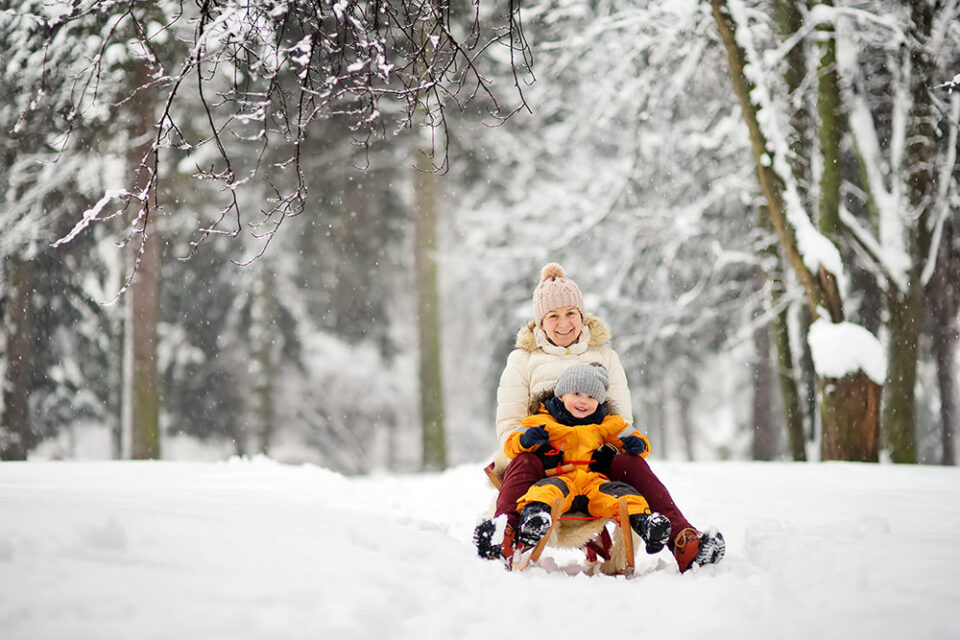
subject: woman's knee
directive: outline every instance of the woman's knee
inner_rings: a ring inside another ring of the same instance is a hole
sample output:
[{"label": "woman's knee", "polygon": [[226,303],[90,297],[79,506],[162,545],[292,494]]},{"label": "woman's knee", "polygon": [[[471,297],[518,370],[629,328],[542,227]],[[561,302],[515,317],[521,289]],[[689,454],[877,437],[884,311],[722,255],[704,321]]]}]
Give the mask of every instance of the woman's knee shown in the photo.
[{"label": "woman's knee", "polygon": [[504,480],[525,478],[536,480],[545,477],[545,470],[542,462],[539,457],[531,453],[523,453],[514,458],[506,467],[504,473]]}]

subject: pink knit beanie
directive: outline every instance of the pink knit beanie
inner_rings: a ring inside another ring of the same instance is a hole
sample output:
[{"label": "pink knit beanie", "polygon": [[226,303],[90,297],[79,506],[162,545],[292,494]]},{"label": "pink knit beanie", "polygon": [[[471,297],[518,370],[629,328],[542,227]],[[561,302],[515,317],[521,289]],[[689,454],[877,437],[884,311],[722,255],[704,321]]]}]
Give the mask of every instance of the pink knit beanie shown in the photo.
[{"label": "pink knit beanie", "polygon": [[570,306],[577,308],[582,315],[584,306],[582,294],[574,281],[565,277],[565,271],[561,266],[555,263],[550,263],[543,267],[541,274],[541,280],[533,294],[534,321],[539,325],[546,314],[559,307]]}]

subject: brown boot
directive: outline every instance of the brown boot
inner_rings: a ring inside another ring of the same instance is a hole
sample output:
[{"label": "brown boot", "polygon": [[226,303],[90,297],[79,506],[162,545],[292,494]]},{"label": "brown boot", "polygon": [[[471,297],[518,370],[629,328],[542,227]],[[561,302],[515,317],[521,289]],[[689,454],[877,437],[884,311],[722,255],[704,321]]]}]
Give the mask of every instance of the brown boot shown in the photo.
[{"label": "brown boot", "polygon": [[681,573],[687,571],[694,561],[699,550],[699,546],[700,534],[694,528],[685,528],[676,535],[674,542],[674,555]]},{"label": "brown boot", "polygon": [[685,572],[695,564],[700,565],[720,563],[725,553],[725,542],[721,533],[712,529],[702,533],[692,528],[685,528],[678,533],[674,540],[674,555],[681,573]]}]

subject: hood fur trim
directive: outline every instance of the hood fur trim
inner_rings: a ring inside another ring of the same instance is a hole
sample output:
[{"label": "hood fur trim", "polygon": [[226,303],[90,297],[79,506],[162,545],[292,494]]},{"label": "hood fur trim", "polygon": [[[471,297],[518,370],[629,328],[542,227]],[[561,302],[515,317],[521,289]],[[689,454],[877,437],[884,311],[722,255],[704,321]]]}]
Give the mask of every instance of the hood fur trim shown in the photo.
[{"label": "hood fur trim", "polygon": [[[549,400],[554,397],[554,393],[552,389],[543,392],[531,399],[530,403],[528,405],[528,415],[533,415],[538,413],[541,409],[541,405],[545,403]],[[611,415],[618,415],[619,413],[615,404],[608,399],[602,405],[607,409],[607,413]]]},{"label": "hood fur trim", "polygon": [[[589,344],[589,348],[597,348],[609,342],[612,336],[610,331],[606,324],[599,318],[589,313],[584,313],[584,317],[583,324],[589,328],[590,337]],[[536,321],[530,321],[528,324],[520,329],[517,335],[515,347],[530,352],[536,351],[538,348],[534,334],[534,329],[536,326]]]}]

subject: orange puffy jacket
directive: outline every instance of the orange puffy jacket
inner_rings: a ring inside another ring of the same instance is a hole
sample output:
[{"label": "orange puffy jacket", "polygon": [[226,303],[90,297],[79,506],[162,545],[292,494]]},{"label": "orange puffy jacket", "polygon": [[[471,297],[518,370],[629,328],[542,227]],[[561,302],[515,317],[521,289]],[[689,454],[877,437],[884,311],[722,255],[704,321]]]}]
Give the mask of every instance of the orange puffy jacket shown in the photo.
[{"label": "orange puffy jacket", "polygon": [[529,416],[522,421],[521,426],[509,435],[504,445],[504,451],[508,458],[513,458],[522,453],[532,451],[536,448],[524,448],[520,443],[520,437],[528,428],[540,426],[545,427],[549,434],[549,444],[562,452],[564,463],[571,463],[583,465],[589,464],[594,451],[607,442],[613,445],[623,452],[623,444],[621,438],[632,435],[642,438],[647,447],[641,456],[645,458],[650,450],[649,440],[632,426],[627,424],[621,416],[609,413],[600,424],[569,426],[559,423],[541,403],[538,413]]}]

